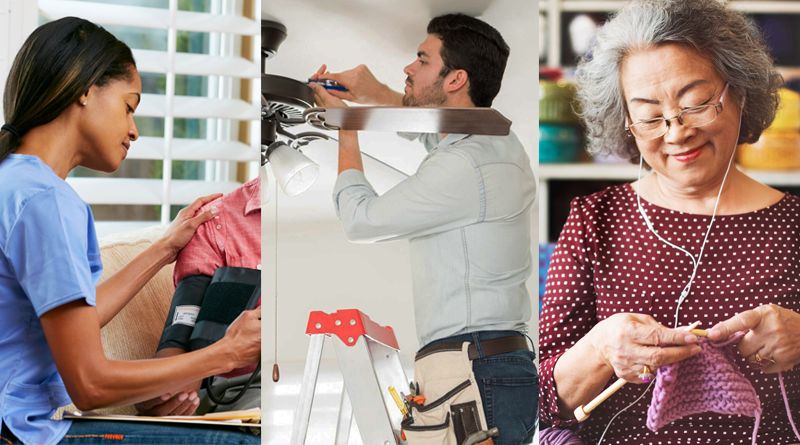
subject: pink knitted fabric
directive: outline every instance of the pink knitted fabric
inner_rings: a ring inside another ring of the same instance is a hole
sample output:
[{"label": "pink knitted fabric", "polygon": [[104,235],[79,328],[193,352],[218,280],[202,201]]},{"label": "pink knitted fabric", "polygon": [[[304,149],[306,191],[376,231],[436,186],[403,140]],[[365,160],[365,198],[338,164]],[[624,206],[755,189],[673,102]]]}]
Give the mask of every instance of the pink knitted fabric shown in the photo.
[{"label": "pink knitted fabric", "polygon": [[733,415],[737,414],[756,418],[754,437],[755,439],[762,410],[756,391],[739,369],[735,359],[734,345],[740,341],[744,334],[739,332],[726,340],[719,342],[712,342],[702,338],[698,341],[703,350],[689,359],[670,365],[658,368],[651,406],[648,410],[647,427],[654,432],[676,420],[686,416],[707,412]]},{"label": "pink knitted fabric", "polygon": [[[703,338],[698,339],[703,351],[688,359],[671,365],[664,366],[658,369],[651,403],[648,409],[646,426],[654,432],[682,417],[708,412],[732,415],[742,415],[756,418],[751,443],[755,445],[762,411],[760,401],[754,388],[741,372],[736,364],[734,347],[744,336],[745,332],[737,332],[724,341],[712,342]],[[555,428],[551,427],[540,431],[540,445],[584,445],[577,433],[569,429]],[[800,434],[793,420],[782,376],[779,372],[778,377],[788,417],[796,437],[800,440]]]},{"label": "pink knitted fabric", "polygon": [[539,440],[539,445],[585,445],[578,435],[573,430],[552,427],[548,427],[540,431]]}]

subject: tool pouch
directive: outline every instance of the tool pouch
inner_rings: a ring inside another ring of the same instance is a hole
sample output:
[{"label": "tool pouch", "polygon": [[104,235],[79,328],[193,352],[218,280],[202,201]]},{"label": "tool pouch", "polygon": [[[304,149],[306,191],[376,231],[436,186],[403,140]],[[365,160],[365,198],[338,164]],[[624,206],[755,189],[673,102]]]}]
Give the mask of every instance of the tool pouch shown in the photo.
[{"label": "tool pouch", "polygon": [[486,429],[486,421],[479,391],[467,350],[470,343],[464,342],[461,350],[442,351],[425,355],[415,361],[415,380],[419,386],[420,394],[425,396],[426,400],[423,406],[412,404],[409,414],[402,422],[402,428],[409,445],[461,445],[470,434]]}]

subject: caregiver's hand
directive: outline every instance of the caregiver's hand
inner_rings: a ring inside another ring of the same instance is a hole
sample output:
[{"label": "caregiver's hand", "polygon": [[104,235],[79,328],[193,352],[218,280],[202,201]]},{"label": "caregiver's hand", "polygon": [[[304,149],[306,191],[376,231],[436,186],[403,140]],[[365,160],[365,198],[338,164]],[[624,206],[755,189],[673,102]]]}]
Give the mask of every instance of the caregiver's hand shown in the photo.
[{"label": "caregiver's hand", "polygon": [[776,373],[791,369],[800,362],[800,314],[773,304],[759,306],[754,309],[742,312],[733,317],[714,326],[709,333],[709,338],[713,340],[723,339],[738,331],[748,331],[737,345],[739,352],[751,362],[756,362],[756,354],[765,359],[771,359],[775,362],[762,370],[766,373]]},{"label": "caregiver's hand", "polygon": [[257,363],[261,356],[261,305],[255,309],[242,312],[228,328],[224,337],[217,343],[225,344],[225,348],[230,354],[233,361],[233,367],[230,369],[235,369]]},{"label": "caregiver's hand", "polygon": [[[696,343],[698,337],[683,330],[666,328],[650,316],[641,314],[620,313],[611,316],[597,324],[587,335],[593,348],[605,364],[619,377],[630,383],[643,383],[639,376],[646,364],[650,369],[651,373],[655,374],[656,368],[686,359],[702,350]],[[668,347],[663,347],[658,345],[676,345]]]},{"label": "caregiver's hand", "polygon": [[222,196],[222,193],[218,193],[199,198],[179,212],[164,234],[158,241],[163,244],[166,249],[167,258],[170,263],[175,261],[179,252],[191,239],[201,224],[214,218],[219,211],[215,206],[199,214],[195,215],[200,208],[209,202]]}]

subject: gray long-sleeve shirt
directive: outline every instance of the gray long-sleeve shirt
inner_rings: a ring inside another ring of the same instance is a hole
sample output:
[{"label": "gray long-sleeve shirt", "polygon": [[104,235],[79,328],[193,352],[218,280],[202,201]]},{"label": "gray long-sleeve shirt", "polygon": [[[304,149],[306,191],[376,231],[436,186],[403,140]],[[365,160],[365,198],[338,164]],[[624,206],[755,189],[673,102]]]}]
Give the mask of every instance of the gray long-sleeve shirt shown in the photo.
[{"label": "gray long-sleeve shirt", "polygon": [[417,333],[421,347],[438,339],[469,332],[489,330],[514,330],[527,333],[527,323],[531,316],[531,304],[525,284],[533,269],[531,250],[531,208],[535,199],[536,185],[529,158],[517,137],[512,133],[506,137],[450,134],[442,140],[439,134],[400,134],[409,139],[418,138],[429,152],[415,174],[379,196],[361,171],[350,169],[339,174],[333,193],[334,206],[348,239],[355,242],[376,242],[408,239],[410,244],[412,283]]}]

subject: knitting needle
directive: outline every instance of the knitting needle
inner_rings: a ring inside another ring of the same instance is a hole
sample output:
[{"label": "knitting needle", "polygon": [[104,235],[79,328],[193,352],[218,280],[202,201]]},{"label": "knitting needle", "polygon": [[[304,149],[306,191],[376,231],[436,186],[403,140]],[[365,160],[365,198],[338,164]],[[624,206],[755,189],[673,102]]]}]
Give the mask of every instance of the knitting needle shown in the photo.
[{"label": "knitting needle", "polygon": [[613,394],[624,386],[627,382],[623,379],[618,379],[615,383],[610,386],[594,399],[586,405],[582,405],[575,409],[574,414],[576,418],[579,422],[582,422],[588,418],[590,413],[600,404]]},{"label": "knitting needle", "polygon": [[[590,402],[586,405],[582,405],[575,409],[574,414],[579,423],[585,421],[593,410],[613,394],[623,387],[628,382],[623,379],[618,379],[616,382],[607,388]],[[707,337],[709,333],[705,330],[695,329],[701,322],[697,321],[682,329],[684,329],[698,336]]]}]

